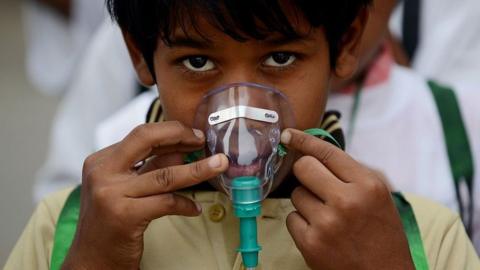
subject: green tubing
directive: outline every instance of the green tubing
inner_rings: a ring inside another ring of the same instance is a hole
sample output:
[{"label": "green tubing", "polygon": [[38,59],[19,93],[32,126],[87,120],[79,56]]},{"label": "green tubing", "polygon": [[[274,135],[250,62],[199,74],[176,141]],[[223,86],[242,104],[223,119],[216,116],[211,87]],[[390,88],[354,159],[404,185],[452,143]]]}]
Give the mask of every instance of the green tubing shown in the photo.
[{"label": "green tubing", "polygon": [[238,249],[242,256],[243,264],[247,269],[257,268],[258,264],[258,254],[261,249],[257,241],[257,226],[256,217],[260,215],[261,211],[262,190],[261,185],[261,181],[255,177],[238,177],[233,180],[232,185],[232,197],[235,214],[240,220],[240,246]]}]

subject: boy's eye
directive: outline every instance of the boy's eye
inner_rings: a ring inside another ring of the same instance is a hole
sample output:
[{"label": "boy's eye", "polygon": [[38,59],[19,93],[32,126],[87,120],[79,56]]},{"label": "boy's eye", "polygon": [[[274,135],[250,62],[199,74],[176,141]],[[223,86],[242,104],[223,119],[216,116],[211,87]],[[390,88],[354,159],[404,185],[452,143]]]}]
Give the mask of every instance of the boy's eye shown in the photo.
[{"label": "boy's eye", "polygon": [[202,56],[192,56],[194,57],[189,57],[183,60],[182,62],[185,67],[190,70],[198,72],[202,72],[211,70],[215,68],[215,64],[210,60],[206,57]]},{"label": "boy's eye", "polygon": [[269,57],[265,60],[264,65],[272,67],[285,67],[293,63],[296,59],[295,55],[291,53],[281,52],[277,53],[274,53]]}]

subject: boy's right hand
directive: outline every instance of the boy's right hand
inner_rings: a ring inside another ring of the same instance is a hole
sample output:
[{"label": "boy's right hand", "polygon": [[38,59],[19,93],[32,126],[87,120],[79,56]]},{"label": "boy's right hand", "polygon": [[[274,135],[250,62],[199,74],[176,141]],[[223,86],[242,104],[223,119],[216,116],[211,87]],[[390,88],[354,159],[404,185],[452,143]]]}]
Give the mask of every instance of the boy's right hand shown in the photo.
[{"label": "boy's right hand", "polygon": [[[62,269],[138,269],[143,251],[143,235],[148,225],[153,220],[168,215],[198,216],[202,209],[192,200],[173,193],[174,191],[194,185],[217,176],[228,168],[228,159],[223,155],[217,155],[201,161],[182,166],[182,154],[203,148],[205,141],[204,135],[199,131],[190,129],[177,122],[164,122],[139,126],[120,142],[96,153],[86,159],[83,170],[80,213],[76,234]],[[141,169],[134,169],[137,162],[150,158]]]}]

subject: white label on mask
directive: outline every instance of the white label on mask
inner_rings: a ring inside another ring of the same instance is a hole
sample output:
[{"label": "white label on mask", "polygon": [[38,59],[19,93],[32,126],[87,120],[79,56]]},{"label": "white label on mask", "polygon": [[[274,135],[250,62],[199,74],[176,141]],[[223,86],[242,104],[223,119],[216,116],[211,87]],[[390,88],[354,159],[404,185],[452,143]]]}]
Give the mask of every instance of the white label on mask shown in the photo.
[{"label": "white label on mask", "polygon": [[239,118],[243,118],[270,123],[277,123],[279,118],[278,114],[274,111],[252,107],[246,106],[235,106],[210,114],[208,118],[209,125],[215,125],[235,119]]}]

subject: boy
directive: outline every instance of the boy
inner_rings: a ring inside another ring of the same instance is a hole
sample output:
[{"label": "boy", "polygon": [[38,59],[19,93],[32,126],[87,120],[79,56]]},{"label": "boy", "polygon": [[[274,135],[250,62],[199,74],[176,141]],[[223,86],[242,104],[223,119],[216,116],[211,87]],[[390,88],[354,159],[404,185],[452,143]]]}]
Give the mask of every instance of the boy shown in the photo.
[{"label": "boy", "polygon": [[[196,108],[205,91],[227,83],[249,81],[272,85],[281,90],[290,99],[299,130],[318,126],[323,114],[329,83],[333,77],[347,78],[354,73],[357,63],[356,50],[368,18],[367,1],[303,2],[279,1],[174,1],[129,1],[113,0],[108,2],[111,11],[123,30],[133,63],[142,82],[147,85],[157,83],[166,122],[139,126],[120,142],[90,156],[84,164],[81,206],[75,238],[63,265],[64,269],[238,269],[241,263],[235,251],[238,241],[236,233],[237,222],[224,195],[217,192],[187,191],[181,196],[173,192],[210,179],[225,171],[228,163],[224,155],[219,155],[188,165],[181,165],[181,155],[203,147],[205,135],[191,128]],[[272,199],[265,201],[263,216],[259,219],[260,239],[264,246],[261,256],[261,269],[413,269],[427,264],[413,259],[423,252],[420,247],[412,254],[398,214],[388,189],[375,174],[332,145],[296,130],[288,129],[282,133],[282,144],[302,155],[291,169],[301,185],[294,190],[290,200]],[[429,263],[432,268],[451,268],[474,269],[480,265],[457,217],[444,209],[416,198],[409,198],[417,217]],[[42,204],[13,252],[7,268],[48,268],[55,221],[69,191],[48,199]],[[145,170],[132,169],[138,162],[149,157]],[[189,219],[182,216],[195,216],[203,213],[200,217]],[[288,178],[283,180],[286,184],[296,179]],[[51,212],[53,219],[45,218]]]}]

